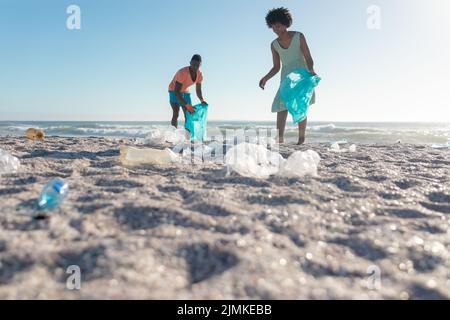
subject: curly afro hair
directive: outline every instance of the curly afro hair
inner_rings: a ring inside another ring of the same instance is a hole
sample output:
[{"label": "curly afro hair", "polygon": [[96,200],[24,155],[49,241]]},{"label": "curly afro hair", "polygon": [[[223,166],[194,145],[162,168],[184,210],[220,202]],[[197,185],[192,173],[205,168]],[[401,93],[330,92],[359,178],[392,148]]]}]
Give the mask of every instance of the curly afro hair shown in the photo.
[{"label": "curly afro hair", "polygon": [[280,8],[276,8],[269,11],[265,19],[268,27],[271,28],[273,24],[278,23],[280,23],[288,28],[291,26],[293,21],[292,16],[290,12],[287,8],[281,7]]}]

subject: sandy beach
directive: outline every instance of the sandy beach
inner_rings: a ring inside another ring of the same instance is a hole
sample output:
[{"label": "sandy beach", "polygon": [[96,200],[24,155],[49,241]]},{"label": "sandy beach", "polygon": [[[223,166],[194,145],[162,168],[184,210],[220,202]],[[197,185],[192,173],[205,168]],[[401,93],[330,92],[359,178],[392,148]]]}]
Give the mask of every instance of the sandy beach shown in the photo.
[{"label": "sandy beach", "polygon": [[[284,145],[279,149],[285,158],[297,150],[316,150],[321,158],[317,177],[253,179],[233,174],[228,177],[226,167],[216,164],[125,167],[118,161],[120,146],[135,145],[130,139],[49,137],[43,142],[34,142],[18,137],[2,137],[0,147],[20,159],[21,168],[18,173],[0,176],[0,299],[326,299],[450,299],[450,151],[415,145],[358,145],[355,153],[336,153],[329,150],[329,144]],[[31,211],[44,184],[56,176],[64,179],[70,185],[70,193],[62,207],[47,219],[32,219],[19,213]],[[70,264],[79,266],[82,274],[81,290],[66,289],[67,268]]]}]

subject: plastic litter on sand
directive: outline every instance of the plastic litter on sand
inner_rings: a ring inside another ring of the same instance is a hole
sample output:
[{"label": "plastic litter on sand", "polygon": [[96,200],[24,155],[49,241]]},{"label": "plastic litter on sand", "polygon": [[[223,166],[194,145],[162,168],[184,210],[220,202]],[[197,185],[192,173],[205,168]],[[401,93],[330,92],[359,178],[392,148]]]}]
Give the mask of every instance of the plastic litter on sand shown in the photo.
[{"label": "plastic litter on sand", "polygon": [[309,150],[305,152],[299,151],[292,154],[288,159],[284,159],[278,152],[271,151],[261,145],[246,143],[242,143],[233,147],[227,152],[225,161],[228,171],[228,175],[232,172],[236,172],[242,176],[248,177],[265,179],[272,175],[280,175],[286,177],[301,177],[307,175],[316,176],[318,165],[320,161],[320,157],[315,151]]},{"label": "plastic litter on sand", "polygon": [[20,166],[20,162],[18,158],[13,156],[7,152],[1,149],[0,150],[0,175],[2,174],[6,174],[15,173],[19,170]]},{"label": "plastic litter on sand", "polygon": [[175,145],[181,143],[185,141],[185,129],[183,128],[178,129],[174,127],[170,126],[168,127],[164,127],[152,129],[145,138],[140,138],[136,139],[136,143],[141,144],[156,144],[156,145],[168,143]]}]

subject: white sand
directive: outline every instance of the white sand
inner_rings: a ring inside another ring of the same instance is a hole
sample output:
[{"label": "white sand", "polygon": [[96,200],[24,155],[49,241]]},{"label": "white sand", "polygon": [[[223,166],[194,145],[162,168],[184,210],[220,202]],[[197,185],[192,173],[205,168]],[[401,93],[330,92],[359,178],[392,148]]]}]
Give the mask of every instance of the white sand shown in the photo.
[{"label": "white sand", "polygon": [[[450,298],[450,230],[450,151],[410,145],[359,145],[356,153],[335,153],[328,151],[329,145],[283,146],[281,150],[284,158],[296,150],[314,149],[322,156],[318,177],[298,179],[274,178],[259,180],[226,175],[226,169],[218,165],[205,165],[135,168],[125,168],[117,160],[120,145],[133,145],[131,141],[100,138],[66,138],[50,137],[43,143],[33,143],[23,138],[3,137],[0,147],[21,159],[22,167],[19,173],[0,177],[0,299],[102,298],[173,299],[283,299],[339,299],[348,298],[429,299]],[[34,220],[16,213],[33,207],[43,185],[54,177],[61,177],[70,184],[70,194],[62,209],[45,220]],[[78,264],[82,273],[81,291],[66,289],[66,267]],[[368,268],[381,271],[381,286],[367,274]]]}]

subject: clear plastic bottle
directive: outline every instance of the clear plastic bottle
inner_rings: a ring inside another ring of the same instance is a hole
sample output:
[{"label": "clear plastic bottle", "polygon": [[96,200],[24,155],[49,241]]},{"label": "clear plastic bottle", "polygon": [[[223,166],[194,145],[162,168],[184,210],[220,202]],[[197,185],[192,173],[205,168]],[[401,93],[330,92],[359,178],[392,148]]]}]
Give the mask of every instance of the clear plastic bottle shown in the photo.
[{"label": "clear plastic bottle", "polygon": [[20,166],[20,163],[19,159],[13,156],[7,152],[1,149],[0,150],[0,175],[3,174],[8,174],[17,172]]},{"label": "clear plastic bottle", "polygon": [[43,140],[45,136],[44,131],[38,129],[30,128],[26,130],[26,137],[31,140]]},{"label": "clear plastic bottle", "polygon": [[38,203],[38,208],[41,210],[52,210],[60,206],[64,200],[67,196],[69,191],[69,187],[67,183],[60,179],[54,179],[47,184],[46,184],[39,198]]},{"label": "clear plastic bottle", "polygon": [[149,148],[143,149],[139,149],[132,147],[122,147],[120,150],[120,161],[125,165],[134,166],[150,164],[165,165],[169,164],[176,160],[176,155],[169,149],[161,150]]}]

